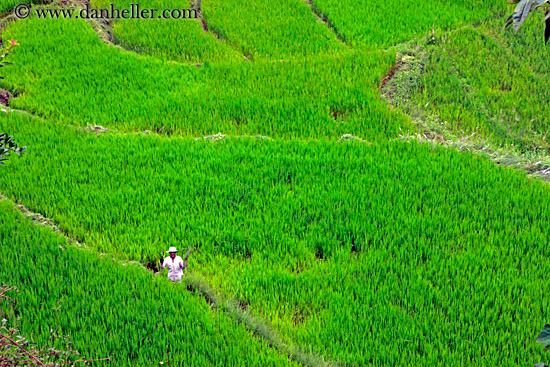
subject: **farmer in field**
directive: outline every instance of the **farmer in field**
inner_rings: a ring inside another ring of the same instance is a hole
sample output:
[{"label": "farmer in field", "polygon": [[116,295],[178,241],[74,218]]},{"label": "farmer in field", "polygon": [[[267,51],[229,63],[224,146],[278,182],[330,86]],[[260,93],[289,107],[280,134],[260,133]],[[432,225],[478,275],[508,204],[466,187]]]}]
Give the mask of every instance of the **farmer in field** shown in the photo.
[{"label": "farmer in field", "polygon": [[187,260],[184,261],[181,257],[177,255],[178,250],[174,247],[170,247],[168,251],[169,256],[165,258],[163,264],[161,265],[161,269],[168,267],[169,271],[168,275],[168,279],[172,280],[173,282],[178,281],[181,283],[181,278],[183,274],[183,269],[187,268]]}]

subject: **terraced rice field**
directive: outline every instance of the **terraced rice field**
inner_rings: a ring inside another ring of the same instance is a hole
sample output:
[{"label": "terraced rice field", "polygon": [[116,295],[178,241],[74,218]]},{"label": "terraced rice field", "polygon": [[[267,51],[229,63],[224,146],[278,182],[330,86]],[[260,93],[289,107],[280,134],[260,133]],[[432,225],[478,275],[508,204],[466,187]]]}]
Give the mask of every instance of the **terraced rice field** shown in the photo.
[{"label": "terraced rice field", "polygon": [[[414,365],[482,366],[535,364],[546,357],[535,340],[550,311],[543,292],[548,289],[550,192],[548,183],[524,172],[542,175],[550,166],[547,154],[549,53],[540,40],[541,29],[534,19],[517,34],[500,30],[509,8],[497,2],[330,1],[204,0],[198,20],[126,20],[40,19],[36,16],[7,23],[1,33],[2,41],[16,39],[20,44],[9,57],[15,65],[1,69],[2,87],[13,95],[0,114],[0,132],[8,132],[29,149],[0,170],[0,244],[0,281],[20,288],[18,308],[22,317],[22,332],[44,343],[52,326],[58,325],[87,357],[112,357],[95,365],[148,366],[167,360],[175,366],[285,366],[312,365],[369,366]],[[185,284],[172,284],[163,273],[155,276],[164,248],[193,249]],[[9,200],[54,221],[65,236],[86,244],[87,249],[76,247],[65,238],[22,217]],[[212,293],[232,302],[220,307],[196,285],[199,278]],[[160,8],[182,7],[180,2],[147,0],[141,7]],[[37,9],[86,6],[86,1],[33,6]],[[110,1],[92,0],[93,8],[109,7]],[[130,4],[116,0],[111,3],[122,9]],[[8,13],[16,4],[9,3],[0,12]]]}]

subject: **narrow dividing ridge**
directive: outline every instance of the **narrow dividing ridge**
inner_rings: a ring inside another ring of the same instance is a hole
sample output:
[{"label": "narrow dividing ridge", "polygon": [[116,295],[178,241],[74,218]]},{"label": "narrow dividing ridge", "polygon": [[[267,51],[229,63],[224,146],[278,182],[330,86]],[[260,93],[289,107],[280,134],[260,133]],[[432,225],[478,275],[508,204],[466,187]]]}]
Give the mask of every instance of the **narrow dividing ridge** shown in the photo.
[{"label": "narrow dividing ridge", "polygon": [[[185,275],[186,290],[203,297],[210,305],[212,310],[221,310],[234,320],[243,325],[257,338],[291,359],[307,367],[338,367],[342,365],[338,362],[327,360],[321,355],[316,353],[303,351],[299,347],[289,344],[271,327],[267,321],[253,314],[240,300],[232,298],[223,298],[204,278],[190,272]],[[10,202],[27,218],[32,220],[34,224],[44,226],[63,236],[70,244],[91,251],[96,251],[85,244],[63,232],[55,222],[39,213],[33,212],[23,205],[16,203],[0,193],[0,200],[6,200]],[[111,257],[115,261],[123,265],[133,264],[157,275],[154,269],[149,268],[140,262],[119,260],[114,255],[101,253],[100,257]]]},{"label": "narrow dividing ridge", "polygon": [[10,13],[9,13],[1,18],[0,19],[0,48],[3,48],[4,46],[2,38],[2,33],[9,23],[17,20],[17,18]]},{"label": "narrow dividing ridge", "polygon": [[383,78],[381,82],[380,89],[383,89],[388,82],[393,78],[395,74],[400,68],[403,64],[403,60],[398,57],[400,56],[396,56],[397,59],[396,64],[392,65],[388,74]]},{"label": "narrow dividing ridge", "polygon": [[[75,238],[71,237],[61,230],[58,224],[56,224],[53,220],[46,217],[39,213],[34,212],[23,205],[17,203],[0,193],[0,200],[5,200],[10,202],[22,213],[25,218],[32,220],[35,225],[39,225],[50,228],[53,231],[63,236],[69,244],[79,248],[91,251],[95,251],[83,242],[82,242]],[[118,260],[113,256],[115,255],[105,253],[99,253],[99,257],[109,257],[123,265],[132,264],[139,266],[145,269],[147,268],[137,261]]]},{"label": "narrow dividing ridge", "polygon": [[[99,18],[97,19],[91,19],[87,20],[94,30],[100,39],[105,43],[119,48],[128,51],[121,46],[114,42],[114,37],[112,31],[112,25],[110,19],[104,18]],[[91,4],[90,0],[67,0],[61,4],[66,6],[69,1],[73,1],[72,5],[80,9],[86,8],[87,6],[91,8]]]},{"label": "narrow dividing ridge", "polygon": [[[460,152],[470,152],[490,160],[500,166],[509,167],[526,172],[529,177],[539,178],[550,184],[550,156],[548,152],[531,154],[528,155],[497,146],[484,137],[477,135],[475,131],[469,135],[458,134],[450,129],[445,121],[441,121],[439,116],[428,109],[430,102],[425,105],[419,105],[415,102],[413,93],[418,84],[430,54],[426,46],[432,36],[427,36],[421,43],[409,42],[398,45],[395,64],[381,82],[379,89],[381,96],[392,108],[396,108],[411,117],[418,128],[418,132],[403,131],[400,129],[398,140],[408,141],[415,140],[419,142],[442,146],[458,150]],[[445,36],[456,32],[467,27],[460,28],[447,32]]]},{"label": "narrow dividing ridge", "polygon": [[[214,28],[209,27],[207,22],[203,15],[202,8],[202,0],[190,0],[190,5],[191,9],[195,9],[196,11],[202,27],[205,32],[213,34],[219,41],[224,41],[222,40],[228,41],[228,40],[223,31],[214,27]],[[250,61],[251,55],[246,55],[242,53],[243,58],[247,61]],[[239,52],[243,52],[237,47],[229,43],[233,48]],[[198,67],[201,64],[197,64]]]},{"label": "narrow dividing ridge", "polygon": [[337,37],[338,40],[343,43],[346,43],[346,39],[344,35],[340,32],[330,20],[327,14],[323,13],[315,4],[313,0],[301,0],[310,6],[313,13],[318,21],[323,23],[330,29],[334,32]]},{"label": "narrow dividing ridge", "polygon": [[209,32],[208,24],[206,22],[202,14],[202,0],[190,0],[190,3],[191,9],[195,9],[197,12],[198,17],[200,20],[202,27],[204,31]]}]

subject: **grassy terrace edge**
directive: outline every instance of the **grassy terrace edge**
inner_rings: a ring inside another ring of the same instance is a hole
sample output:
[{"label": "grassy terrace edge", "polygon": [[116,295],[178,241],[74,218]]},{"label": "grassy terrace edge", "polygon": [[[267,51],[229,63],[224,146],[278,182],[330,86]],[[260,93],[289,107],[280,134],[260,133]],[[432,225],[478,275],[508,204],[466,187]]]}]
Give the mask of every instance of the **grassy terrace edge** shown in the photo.
[{"label": "grassy terrace edge", "polygon": [[[203,297],[196,297],[185,291],[185,286],[175,285],[163,277],[159,278],[137,266],[121,264],[108,257],[101,257],[95,252],[69,245],[67,241],[47,228],[37,226],[22,216],[9,201],[0,198],[0,234],[2,238],[0,249],[0,262],[11,265],[0,269],[0,281],[19,287],[17,309],[22,317],[21,329],[30,339],[45,343],[50,328],[60,327],[60,333],[70,335],[75,349],[87,356],[111,356],[111,362],[102,362],[98,365],[132,366],[157,364],[159,360],[178,366],[274,365],[297,366],[285,355],[280,356],[266,345],[263,335],[253,338],[243,327],[251,327],[241,320],[230,320],[225,312],[212,309]],[[208,291],[207,286],[198,279],[186,279],[192,290]],[[32,274],[27,274],[29,260],[34,264]],[[225,301],[224,308],[231,307],[230,301]],[[261,321],[256,319],[256,325],[262,325]],[[246,320],[247,314],[240,317]]]},{"label": "grassy terrace edge", "polygon": [[[374,91],[388,66],[392,67],[393,52],[365,54],[346,51],[337,58],[366,56],[351,68],[373,67],[359,81],[369,80],[369,92],[362,94],[361,83],[354,84],[351,96],[343,86],[327,98],[326,90],[316,85],[305,94],[317,93],[327,99],[318,105],[302,98],[294,105],[262,105],[264,115],[280,114],[268,132],[261,123],[247,118],[256,111],[251,106],[283,98],[281,85],[311,86],[306,79],[294,78],[295,59],[288,69],[274,62],[234,67],[214,66],[212,73],[189,72],[194,81],[176,81],[178,91],[195,87],[190,96],[203,89],[225,89],[224,79],[206,85],[201,78],[223,71],[238,81],[250,77],[264,88],[260,76],[270,75],[268,89],[256,100],[245,89],[237,93],[249,103],[239,104],[236,99],[222,106],[211,98],[205,105],[209,112],[214,111],[231,134],[263,134],[277,137],[324,138],[330,141],[260,142],[248,139],[213,142],[174,138],[113,135],[99,138],[65,132],[54,126],[31,129],[26,121],[7,118],[3,123],[44,151],[64,141],[78,142],[79,147],[59,148],[49,157],[38,151],[39,163],[34,166],[23,159],[10,172],[27,174],[3,183],[10,195],[53,215],[63,228],[97,246],[154,264],[158,246],[193,242],[199,249],[193,265],[223,294],[234,294],[242,305],[267,318],[295,344],[311,346],[325,355],[352,365],[409,364],[431,366],[444,360],[447,365],[460,366],[473,362],[482,366],[536,359],[537,348],[520,348],[539,326],[549,307],[542,303],[542,290],[548,287],[541,275],[547,272],[539,260],[549,255],[546,247],[548,212],[548,188],[520,174],[474,157],[410,142],[385,142],[409,123],[408,119],[373,102],[379,97]],[[105,111],[56,111],[55,101],[45,107],[35,102],[52,86],[68,92],[73,83],[61,73],[47,80],[40,86],[21,69],[31,93],[13,101],[40,115],[51,108],[46,125],[61,116],[67,122],[105,119]],[[445,42],[437,57],[446,62],[431,69],[436,86],[442,74],[452,82],[458,69],[480,63],[459,48],[448,47]],[[454,99],[431,88],[440,102],[434,112],[452,116]],[[373,141],[369,146],[355,142],[345,145],[334,142],[345,131]],[[17,189],[17,183],[34,184],[33,176],[50,162],[46,179],[41,177],[32,192]],[[322,120],[325,126],[297,131],[288,124],[289,117],[297,122]],[[344,67],[320,82],[341,81],[355,74]],[[300,73],[331,69],[332,63],[323,57],[313,69],[299,67]],[[454,93],[462,92],[469,80],[460,78],[459,83],[443,83]],[[155,130],[181,134],[177,127],[160,123]],[[65,52],[54,48],[44,54],[66,67],[57,52]],[[480,37],[468,30],[461,33],[481,46]],[[460,111],[465,116],[479,116],[478,103],[473,109]],[[529,81],[532,70],[511,75]],[[486,344],[508,346],[504,361],[498,348]],[[192,136],[217,132],[213,130],[193,131]],[[98,173],[94,159],[107,165]],[[127,63],[139,70],[145,66],[134,61]],[[388,63],[379,63],[372,56],[381,55]],[[129,127],[150,128],[150,121],[141,121],[143,125]],[[233,34],[241,43],[247,34]],[[474,89],[470,102],[481,96]],[[400,116],[390,127],[383,123]],[[305,106],[296,116],[288,112]],[[80,202],[88,203],[82,209],[73,207]],[[368,98],[369,105],[353,105]],[[318,108],[314,114],[306,113],[312,106]],[[114,119],[123,121],[124,110]],[[262,33],[248,47],[262,40]],[[80,59],[86,65],[92,57]],[[297,87],[292,97],[301,95]],[[106,154],[95,149],[111,149]],[[156,90],[146,85],[147,93]],[[71,25],[63,30],[79,29]]]},{"label": "grassy terrace edge", "polygon": [[[483,158],[411,142],[350,143],[232,139],[213,142],[174,137],[109,134],[97,136],[14,112],[1,117],[0,127],[17,135],[20,143],[34,147],[26,157],[11,161],[1,191],[53,219],[67,232],[102,252],[113,252],[122,257],[155,262],[157,250],[162,246],[192,244],[197,250],[189,264],[223,295],[233,295],[255,314],[267,318],[293,345],[310,345],[328,359],[354,364],[416,361],[420,365],[430,365],[442,357],[453,366],[465,355],[482,365],[497,360],[497,350],[483,352],[474,341],[479,333],[485,333],[487,342],[500,344],[507,333],[512,333],[515,346],[541,322],[546,309],[538,300],[545,285],[537,280],[544,268],[537,259],[548,254],[544,245],[548,227],[548,186],[514,170],[498,167]],[[392,325],[416,342],[424,335],[428,355],[402,340],[390,344]],[[510,355],[535,360],[537,348],[515,349]],[[437,319],[459,326],[455,336],[440,328]],[[458,354],[454,340],[458,336],[474,344],[462,343]],[[483,322],[484,317],[499,323],[495,330]],[[511,310],[510,299],[523,305]],[[368,337],[369,333],[380,334],[378,339]],[[498,319],[499,311],[509,316]]]}]

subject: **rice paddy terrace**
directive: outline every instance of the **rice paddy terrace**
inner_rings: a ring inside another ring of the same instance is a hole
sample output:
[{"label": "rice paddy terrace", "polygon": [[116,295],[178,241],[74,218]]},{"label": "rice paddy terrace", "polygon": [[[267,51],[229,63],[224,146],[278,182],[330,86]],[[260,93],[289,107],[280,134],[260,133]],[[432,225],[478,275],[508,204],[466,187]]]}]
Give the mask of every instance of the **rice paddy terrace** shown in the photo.
[{"label": "rice paddy terrace", "polygon": [[[0,282],[16,286],[22,333],[39,343],[46,342],[51,328],[58,325],[85,357],[111,359],[92,363],[99,366],[157,366],[160,361],[176,366],[529,366],[546,358],[535,339],[550,314],[546,291],[550,285],[550,217],[549,154],[550,52],[540,37],[543,24],[531,18],[517,34],[501,29],[510,9],[504,1],[320,0],[205,0],[184,5],[174,0],[142,0],[141,8],[170,9],[193,7],[199,16],[191,19],[83,19],[74,15],[83,9],[129,8],[131,3],[121,0],[1,1],[1,42],[18,41],[8,60],[15,65],[2,68],[0,128],[29,149],[20,157],[11,157],[0,173]],[[193,250],[184,284],[174,284],[156,271],[169,246]],[[20,4],[30,4],[30,17],[15,20],[12,13]],[[72,10],[73,16],[41,17],[36,12]]]}]

